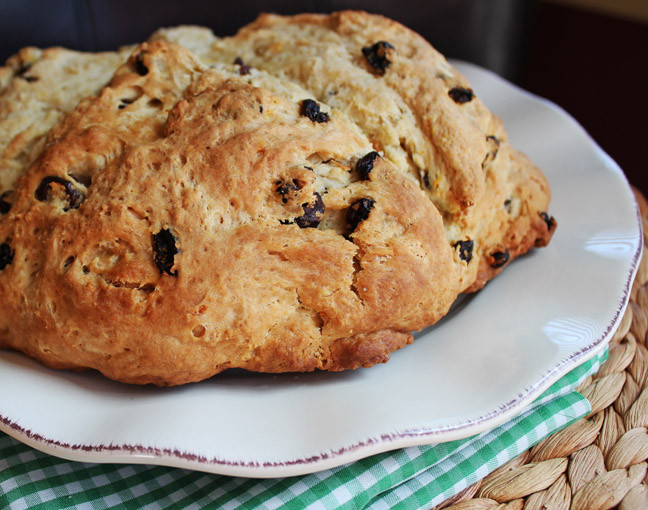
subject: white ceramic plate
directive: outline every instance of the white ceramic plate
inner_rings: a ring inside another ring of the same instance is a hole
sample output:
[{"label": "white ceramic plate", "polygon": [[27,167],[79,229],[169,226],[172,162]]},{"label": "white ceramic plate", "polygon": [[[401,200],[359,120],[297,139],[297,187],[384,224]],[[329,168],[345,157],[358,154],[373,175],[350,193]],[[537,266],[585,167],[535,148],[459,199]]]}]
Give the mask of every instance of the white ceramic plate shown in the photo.
[{"label": "white ceramic plate", "polygon": [[232,371],[198,384],[168,389],[129,386],[106,380],[101,375],[51,371],[18,353],[0,352],[0,429],[40,450],[72,460],[161,464],[236,476],[275,477],[315,472],[394,448],[463,438],[498,425],[513,416],[562,375],[603,348],[623,314],[641,250],[641,227],[633,195],[621,171],[572,118],[554,105],[523,92],[494,75],[472,65],[458,64],[486,105],[504,119],[513,145],[525,151],[547,174],[554,194],[550,212],[560,223],[551,245],[517,260],[475,296],[463,300],[442,323],[419,334],[415,343],[393,354],[388,364],[342,373],[259,375]]}]

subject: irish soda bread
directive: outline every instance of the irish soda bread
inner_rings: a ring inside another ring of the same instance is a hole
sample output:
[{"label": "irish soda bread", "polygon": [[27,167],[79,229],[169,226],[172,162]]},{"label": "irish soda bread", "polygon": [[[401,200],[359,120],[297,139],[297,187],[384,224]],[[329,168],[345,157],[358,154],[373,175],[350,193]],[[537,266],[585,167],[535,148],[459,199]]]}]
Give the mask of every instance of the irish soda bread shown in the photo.
[{"label": "irish soda bread", "polygon": [[20,350],[54,368],[94,369],[123,382],[173,385],[202,380],[233,366],[262,372],[341,370],[385,362],[391,352],[411,342],[411,333],[439,321],[460,292],[477,290],[519,254],[548,243],[557,223],[547,213],[550,192],[544,176],[529,160],[509,146],[502,123],[486,109],[464,78],[422,38],[393,21],[367,13],[346,11],[331,15],[263,16],[231,38],[216,38],[207,28],[187,27],[160,30],[126,57],[126,52],[82,54],[65,50],[22,50],[0,72],[0,346]]}]

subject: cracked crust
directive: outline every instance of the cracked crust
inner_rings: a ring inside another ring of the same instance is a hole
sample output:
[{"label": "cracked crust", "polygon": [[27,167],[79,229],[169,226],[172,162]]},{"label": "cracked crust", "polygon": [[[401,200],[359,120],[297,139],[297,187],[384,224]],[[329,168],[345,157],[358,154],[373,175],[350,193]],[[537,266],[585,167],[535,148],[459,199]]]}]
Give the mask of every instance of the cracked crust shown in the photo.
[{"label": "cracked crust", "polygon": [[[231,38],[219,39],[204,28],[184,27],[163,30],[135,49],[128,62],[117,69],[109,84],[71,109],[83,92],[70,92],[63,107],[52,93],[43,100],[55,114],[46,120],[25,117],[24,140],[34,140],[12,175],[11,209],[0,218],[0,345],[23,351],[53,368],[94,368],[117,381],[173,385],[202,380],[230,367],[269,372],[351,369],[386,361],[391,352],[413,341],[410,333],[439,321],[460,292],[477,290],[518,255],[548,242],[556,224],[546,213],[550,192],[542,173],[509,146],[501,123],[469,92],[469,84],[423,39],[395,22],[365,13],[347,11],[333,15],[263,16]],[[17,61],[0,70],[0,111],[12,88],[22,87]],[[379,49],[376,68],[366,56],[377,41],[390,41]],[[120,56],[97,57],[104,73]],[[469,100],[459,104],[449,92],[455,87]],[[101,72],[88,87],[98,91]],[[42,124],[36,134],[30,124]]]}]

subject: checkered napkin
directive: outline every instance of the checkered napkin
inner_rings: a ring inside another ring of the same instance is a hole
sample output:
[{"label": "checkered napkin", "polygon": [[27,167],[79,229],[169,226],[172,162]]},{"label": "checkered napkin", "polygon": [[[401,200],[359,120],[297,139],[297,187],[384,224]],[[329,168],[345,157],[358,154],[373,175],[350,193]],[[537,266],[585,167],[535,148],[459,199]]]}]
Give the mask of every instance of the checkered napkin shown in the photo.
[{"label": "checkered napkin", "polygon": [[250,508],[328,509],[332,508],[407,509],[429,508],[456,494],[551,434],[589,413],[591,408],[588,401],[573,389],[584,379],[597,371],[607,357],[607,349],[594,358],[577,367],[553,385],[520,415],[503,425],[470,438],[441,444],[411,447],[377,455],[329,470],[297,477],[259,480],[215,475],[174,468],[139,465],[94,464],[66,461],[40,452],[22,444],[0,432],[0,508],[33,509],[181,508],[186,509],[211,508],[225,509]]}]

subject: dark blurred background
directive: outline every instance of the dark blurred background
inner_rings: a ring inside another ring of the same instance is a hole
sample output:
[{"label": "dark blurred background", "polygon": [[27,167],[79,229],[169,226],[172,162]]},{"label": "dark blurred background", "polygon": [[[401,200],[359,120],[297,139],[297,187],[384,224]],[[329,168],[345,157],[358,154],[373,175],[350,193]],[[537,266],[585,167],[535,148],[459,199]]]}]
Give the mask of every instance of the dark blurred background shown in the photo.
[{"label": "dark blurred background", "polygon": [[401,22],[423,35],[446,56],[473,62],[496,72],[526,89],[552,100],[570,112],[623,168],[631,182],[648,195],[648,180],[643,145],[648,140],[648,0],[368,0],[236,1],[226,3],[195,0],[40,0],[0,0],[0,61],[26,45],[47,46],[57,45],[92,51],[111,49],[123,44],[140,42],[158,27],[187,23],[208,26],[218,35],[229,35],[264,11],[285,14],[301,12],[327,12],[349,8],[383,14]]}]

